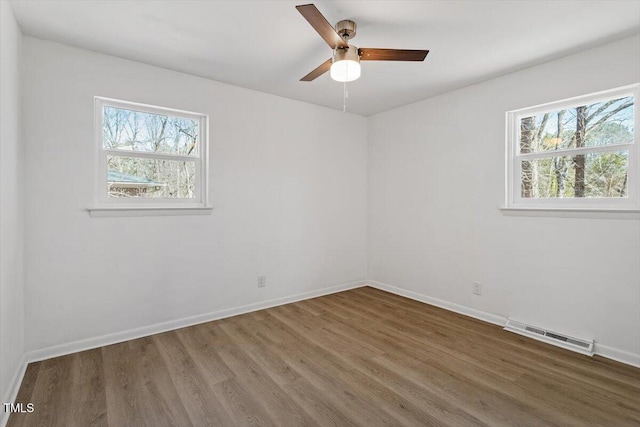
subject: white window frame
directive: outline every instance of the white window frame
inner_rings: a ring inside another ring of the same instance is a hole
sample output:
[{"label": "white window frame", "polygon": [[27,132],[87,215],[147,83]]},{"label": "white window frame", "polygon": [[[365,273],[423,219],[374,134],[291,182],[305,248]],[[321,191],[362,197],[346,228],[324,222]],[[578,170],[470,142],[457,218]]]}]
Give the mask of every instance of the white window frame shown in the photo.
[{"label": "white window frame", "polygon": [[[94,204],[89,210],[92,216],[103,216],[110,211],[126,211],[139,214],[145,211],[165,214],[169,211],[209,210],[208,195],[208,116],[204,114],[138,103],[96,96],[94,100],[94,141],[95,151]],[[176,116],[199,121],[199,131],[197,145],[198,149],[197,156],[176,155],[150,152],[134,152],[108,149],[103,147],[103,133],[104,107],[112,107],[154,114]],[[183,161],[194,161],[196,178],[194,192],[196,197],[190,199],[150,198],[123,198],[109,197],[107,190],[107,158],[111,155],[129,157]]]},{"label": "white window frame", "polygon": [[[636,212],[640,211],[640,150],[638,140],[638,134],[640,130],[640,83],[627,86],[516,110],[506,112],[506,192],[505,196],[506,204],[506,209],[527,210],[610,211],[621,211]],[[620,97],[634,96],[634,141],[630,143],[593,147],[585,147],[549,152],[543,152],[519,154],[520,132],[519,122],[521,118],[534,116],[561,109],[568,109]],[[627,197],[623,198],[525,198],[521,197],[521,161],[530,160],[560,155],[570,155],[617,151],[625,148],[629,151],[628,166]]]}]

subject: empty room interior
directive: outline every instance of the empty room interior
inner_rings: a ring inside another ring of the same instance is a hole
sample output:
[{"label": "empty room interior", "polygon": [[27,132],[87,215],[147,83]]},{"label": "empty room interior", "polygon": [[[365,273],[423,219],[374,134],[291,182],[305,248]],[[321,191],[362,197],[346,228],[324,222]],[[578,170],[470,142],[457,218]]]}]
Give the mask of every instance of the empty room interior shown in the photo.
[{"label": "empty room interior", "polygon": [[0,426],[9,426],[565,426],[640,426],[640,140],[640,0],[490,0],[372,1],[316,0],[313,4],[289,0],[206,1],[150,0],[0,0]]}]

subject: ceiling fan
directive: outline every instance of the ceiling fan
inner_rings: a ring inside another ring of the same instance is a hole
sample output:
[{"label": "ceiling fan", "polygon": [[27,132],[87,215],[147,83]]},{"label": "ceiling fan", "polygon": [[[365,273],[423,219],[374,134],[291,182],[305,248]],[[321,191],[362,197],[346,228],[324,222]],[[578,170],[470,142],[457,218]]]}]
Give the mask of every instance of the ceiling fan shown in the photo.
[{"label": "ceiling fan", "polygon": [[299,81],[312,81],[326,72],[330,70],[331,78],[340,82],[348,82],[358,79],[361,74],[360,61],[424,61],[430,50],[413,50],[370,48],[359,48],[348,43],[356,34],[356,22],[349,20],[339,21],[334,28],[313,4],[295,6],[295,7],[333,50],[333,56],[305,76]]}]

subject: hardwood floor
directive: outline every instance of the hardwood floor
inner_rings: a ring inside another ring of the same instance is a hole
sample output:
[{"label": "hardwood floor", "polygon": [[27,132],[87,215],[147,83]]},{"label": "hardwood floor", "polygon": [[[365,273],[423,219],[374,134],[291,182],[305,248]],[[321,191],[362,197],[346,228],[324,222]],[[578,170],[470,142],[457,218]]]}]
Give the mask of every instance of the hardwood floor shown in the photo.
[{"label": "hardwood floor", "polygon": [[244,425],[307,426],[472,426],[480,425],[563,426],[640,426],[640,370],[596,356],[590,358],[512,334],[493,325],[371,288],[362,288],[282,306],[30,364],[16,402],[34,403],[35,413],[11,415],[8,426],[221,426]]}]

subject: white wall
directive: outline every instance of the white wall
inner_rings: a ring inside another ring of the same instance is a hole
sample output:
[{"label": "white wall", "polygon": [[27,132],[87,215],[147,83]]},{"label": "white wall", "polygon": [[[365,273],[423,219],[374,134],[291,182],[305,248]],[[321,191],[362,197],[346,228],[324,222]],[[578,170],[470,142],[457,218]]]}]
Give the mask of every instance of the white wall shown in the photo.
[{"label": "white wall", "polygon": [[[504,203],[505,111],[639,82],[640,78],[640,38],[634,37],[370,117],[369,125],[369,279],[485,312],[511,317],[554,330],[596,340],[601,351],[640,364],[640,222],[636,220],[504,216],[499,209]],[[483,296],[471,295],[474,280],[483,282]]]},{"label": "white wall", "polygon": [[[636,82],[640,78],[639,39],[635,37],[414,104],[366,119],[299,102],[234,87],[183,74],[31,38],[24,38],[23,130],[26,149],[26,291],[26,349],[35,350],[248,304],[363,280],[369,263],[369,278],[435,298],[598,341],[613,354],[638,358],[640,349],[640,224],[635,220],[505,216],[500,212],[504,191],[504,112],[514,109]],[[212,215],[204,216],[90,218],[85,210],[92,202],[93,159],[92,110],[95,95],[202,112],[211,116]],[[483,296],[471,295],[471,281],[483,281]],[[267,274],[267,288],[257,289],[255,276]]]},{"label": "white wall", "polygon": [[[34,350],[281,297],[366,279],[366,118],[248,90],[150,66],[27,37],[24,41],[24,138],[26,146],[26,348]],[[96,95],[204,113],[210,115],[210,141],[212,215],[202,216],[91,218],[86,211],[93,199],[93,99]],[[267,287],[257,289],[257,275],[267,275]]]},{"label": "white wall", "polygon": [[[8,2],[0,1],[0,80],[0,397],[5,403],[11,392],[20,368],[24,345],[23,266],[23,210],[22,206],[23,178],[22,170],[23,162],[23,153],[20,137],[19,60],[22,37]],[[0,410],[0,425],[5,413]]]}]

